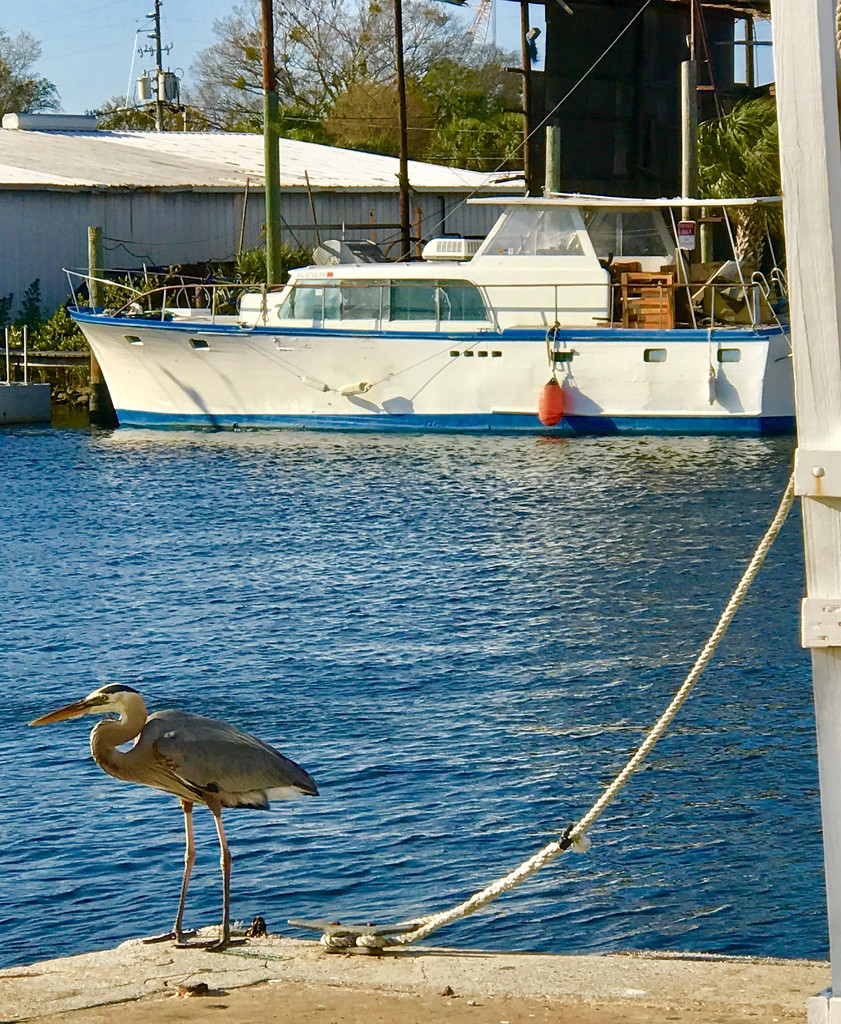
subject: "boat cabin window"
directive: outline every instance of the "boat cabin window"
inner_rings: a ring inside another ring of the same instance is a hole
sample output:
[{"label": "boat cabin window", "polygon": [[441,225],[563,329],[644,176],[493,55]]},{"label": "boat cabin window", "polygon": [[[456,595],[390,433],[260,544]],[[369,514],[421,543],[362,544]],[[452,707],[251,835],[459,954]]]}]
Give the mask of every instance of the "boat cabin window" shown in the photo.
[{"label": "boat cabin window", "polygon": [[499,223],[483,247],[484,255],[551,256],[582,256],[584,253],[570,209],[563,207],[548,208],[536,211],[535,207],[510,207],[508,213]]},{"label": "boat cabin window", "polygon": [[405,283],[391,283],[391,297],[390,320],[436,320],[436,288],[434,284],[416,284],[407,282]]},{"label": "boat cabin window", "polygon": [[439,307],[441,320],[471,321],[488,319],[488,313],[480,291],[477,287],[467,282],[452,282],[439,286]]},{"label": "boat cabin window", "polygon": [[341,320],[379,320],[382,315],[383,287],[382,283],[374,283],[363,281],[346,281],[341,284]]},{"label": "boat cabin window", "polygon": [[488,314],[479,289],[468,282],[427,283],[393,282],[391,288],[390,318],[393,322],[399,320],[484,321],[488,319]]},{"label": "boat cabin window", "polygon": [[644,210],[593,209],[583,211],[589,234],[598,256],[603,259],[612,254],[615,258],[644,257],[648,256],[666,259],[672,258],[674,243],[666,226],[661,210],[653,208]]},{"label": "boat cabin window", "polygon": [[334,320],[399,321],[488,321],[489,315],[480,291],[475,285],[465,281],[438,282],[434,281],[385,281],[348,280],[331,282],[299,280],[290,291],[277,313],[279,319],[296,319],[312,321]]},{"label": "boat cabin window", "polygon": [[296,282],[279,309],[277,314],[280,319],[297,319],[313,321],[338,318],[340,306],[340,294],[338,288],[319,282]]}]

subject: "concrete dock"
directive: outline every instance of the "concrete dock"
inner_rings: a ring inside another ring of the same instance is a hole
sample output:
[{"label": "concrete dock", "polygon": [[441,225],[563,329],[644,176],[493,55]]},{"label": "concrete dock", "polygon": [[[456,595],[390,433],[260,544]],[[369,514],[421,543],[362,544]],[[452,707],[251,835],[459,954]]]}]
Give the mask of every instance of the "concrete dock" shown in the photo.
[{"label": "concrete dock", "polygon": [[325,953],[317,943],[267,936],[221,953],[131,941],[112,949],[0,971],[0,1023],[25,1022],[112,1022],[117,1005],[121,1024],[218,1019],[230,1024],[288,1020],[297,1024],[364,1024],[393,1021],[407,1024],[535,1024],[545,1021],[585,1024],[656,1024],[667,1021],[688,1024],[733,1024],[751,1020],[783,1024],[807,1020],[807,1000],[829,985],[829,964],[821,962],[658,954],[579,956],[498,953],[423,947],[378,956]]},{"label": "concrete dock", "polygon": [[49,384],[20,383],[0,383],[0,426],[33,423],[51,423],[51,388]]}]

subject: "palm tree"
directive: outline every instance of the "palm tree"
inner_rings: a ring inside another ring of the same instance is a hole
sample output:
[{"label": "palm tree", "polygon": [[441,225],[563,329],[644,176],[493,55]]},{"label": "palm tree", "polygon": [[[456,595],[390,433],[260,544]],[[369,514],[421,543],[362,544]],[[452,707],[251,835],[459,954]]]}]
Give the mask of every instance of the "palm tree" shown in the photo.
[{"label": "palm tree", "polygon": [[[739,102],[728,114],[700,125],[698,135],[699,159],[699,193],[706,198],[730,198],[781,195],[778,139],[775,101],[770,95]],[[767,233],[782,236],[782,221],[779,206],[736,209],[730,215],[736,227],[736,258],[749,260],[759,265]]]}]

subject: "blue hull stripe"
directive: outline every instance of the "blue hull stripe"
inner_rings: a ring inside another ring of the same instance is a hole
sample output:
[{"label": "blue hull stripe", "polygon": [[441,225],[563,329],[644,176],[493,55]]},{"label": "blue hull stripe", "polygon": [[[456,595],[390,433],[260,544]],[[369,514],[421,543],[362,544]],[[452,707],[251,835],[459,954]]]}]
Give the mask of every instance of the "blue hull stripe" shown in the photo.
[{"label": "blue hull stripe", "polygon": [[[471,331],[353,330],[330,327],[249,327],[171,320],[113,317],[72,310],[68,313],[79,323],[105,324],[124,328],[126,332],[137,333],[150,329],[171,332],[176,335],[215,334],[236,339],[268,336],[275,337],[334,338],[400,340],[406,341],[427,340],[468,343],[528,342],[545,341],[547,328],[542,327]],[[773,326],[753,329],[748,327],[706,329],[678,328],[667,330],[604,327],[600,328],[561,328],[556,332],[559,345],[591,342],[636,342],[643,344],[655,341],[675,343],[704,342],[749,344],[753,342],[767,343],[768,339],[786,333],[784,329]]]},{"label": "blue hull stripe", "polygon": [[660,434],[689,435],[754,435],[791,434],[794,429],[794,417],[784,416],[757,417],[753,416],[570,416],[554,427],[544,427],[534,415],[502,414],[431,414],[350,416],[288,415],[221,415],[197,414],[169,415],[130,410],[116,410],[120,424],[127,427],[194,428],[214,430],[255,429],[310,429],[322,431],[385,432],[403,432],[514,433],[564,436],[575,435]]}]

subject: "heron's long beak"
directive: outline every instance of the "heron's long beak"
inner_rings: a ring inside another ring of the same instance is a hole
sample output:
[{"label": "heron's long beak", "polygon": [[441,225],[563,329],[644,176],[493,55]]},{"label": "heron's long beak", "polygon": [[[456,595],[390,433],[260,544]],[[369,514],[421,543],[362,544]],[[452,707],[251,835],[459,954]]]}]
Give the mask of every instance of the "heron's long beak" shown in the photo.
[{"label": "heron's long beak", "polygon": [[82,716],[95,711],[102,701],[94,698],[88,697],[50,712],[30,722],[29,726],[36,726],[50,724]]}]

